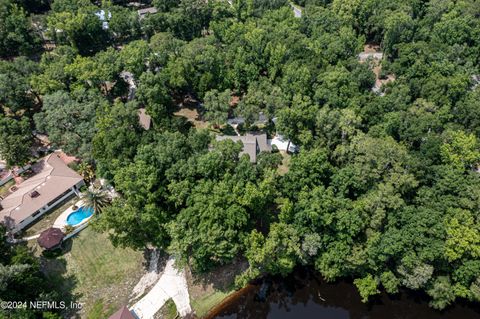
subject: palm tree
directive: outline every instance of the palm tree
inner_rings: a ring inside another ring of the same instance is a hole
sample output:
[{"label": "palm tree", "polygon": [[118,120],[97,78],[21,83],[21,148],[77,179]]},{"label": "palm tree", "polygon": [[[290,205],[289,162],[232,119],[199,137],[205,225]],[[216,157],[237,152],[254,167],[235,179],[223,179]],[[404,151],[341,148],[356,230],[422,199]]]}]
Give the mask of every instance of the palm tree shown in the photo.
[{"label": "palm tree", "polygon": [[85,162],[83,162],[78,165],[78,173],[81,175],[88,185],[92,183],[92,182],[95,177],[95,173],[92,166],[89,164]]},{"label": "palm tree", "polygon": [[108,194],[103,190],[99,188],[90,188],[81,195],[81,199],[86,207],[90,207],[94,209],[94,212],[99,213],[101,213],[102,209],[110,203],[110,198]]}]

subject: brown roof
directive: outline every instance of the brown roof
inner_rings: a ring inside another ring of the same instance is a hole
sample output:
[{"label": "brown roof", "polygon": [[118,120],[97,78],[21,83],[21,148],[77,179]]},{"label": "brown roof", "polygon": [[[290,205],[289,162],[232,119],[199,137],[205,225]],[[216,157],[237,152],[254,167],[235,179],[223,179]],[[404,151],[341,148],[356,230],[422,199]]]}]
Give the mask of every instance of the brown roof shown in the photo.
[{"label": "brown roof", "polygon": [[149,130],[151,126],[151,117],[146,113],[146,109],[144,108],[142,108],[138,110],[139,122],[142,127],[146,130]]},{"label": "brown roof", "polygon": [[243,143],[243,149],[240,154],[240,155],[244,154],[248,154],[250,158],[250,162],[255,163],[257,162],[257,154],[263,151],[271,152],[271,147],[267,141],[267,134],[248,134],[244,136],[216,136],[216,140],[220,141],[229,139],[235,142],[240,141]]},{"label": "brown roof", "polygon": [[50,249],[60,244],[62,241],[65,235],[60,229],[56,228],[49,228],[41,233],[39,238],[37,240],[40,246],[46,249]]},{"label": "brown roof", "polygon": [[109,319],[135,319],[135,318],[126,306],[124,306],[111,316],[110,315]]},{"label": "brown roof", "polygon": [[[6,225],[12,228],[18,223],[30,216],[67,190],[83,180],[81,176],[67,166],[57,154],[53,153],[36,163],[32,168],[37,174],[27,179],[17,186],[17,190],[3,199],[0,203],[1,208],[0,213],[0,221],[6,221]],[[30,196],[34,191],[38,192],[39,196]]]}]

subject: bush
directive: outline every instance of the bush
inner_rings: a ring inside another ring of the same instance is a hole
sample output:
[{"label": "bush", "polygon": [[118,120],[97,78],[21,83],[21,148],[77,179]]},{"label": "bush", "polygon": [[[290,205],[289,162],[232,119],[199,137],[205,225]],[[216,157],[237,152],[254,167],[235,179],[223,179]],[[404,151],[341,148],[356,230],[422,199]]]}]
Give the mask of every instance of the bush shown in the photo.
[{"label": "bush", "polygon": [[64,233],[66,234],[69,234],[73,232],[75,229],[73,226],[69,225],[67,225],[66,227],[65,225],[65,229]]}]

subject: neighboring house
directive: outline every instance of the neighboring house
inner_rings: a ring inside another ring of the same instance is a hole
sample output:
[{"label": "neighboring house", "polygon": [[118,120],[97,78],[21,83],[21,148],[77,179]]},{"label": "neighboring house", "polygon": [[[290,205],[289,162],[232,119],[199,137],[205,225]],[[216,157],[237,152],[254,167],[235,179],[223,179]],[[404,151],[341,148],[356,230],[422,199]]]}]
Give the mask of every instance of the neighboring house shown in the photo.
[{"label": "neighboring house", "polygon": [[[236,116],[238,117],[228,119],[227,122],[227,124],[232,125],[243,125],[245,124],[245,120],[244,117],[240,116]],[[268,123],[268,118],[262,113],[264,112],[260,112],[255,120],[253,124],[256,125],[264,125]]]},{"label": "neighboring house", "polygon": [[139,121],[140,125],[146,130],[149,130],[151,127],[152,121],[150,116],[146,113],[146,109],[144,108],[142,108],[138,110]]},{"label": "neighboring house", "polygon": [[257,162],[257,155],[261,152],[265,151],[266,152],[271,152],[271,147],[268,143],[267,136],[264,132],[263,134],[248,134],[244,136],[216,136],[216,140],[219,141],[227,140],[231,140],[235,142],[240,141],[243,143],[243,149],[240,154],[240,155],[244,154],[248,154],[250,158],[250,162],[255,163]]},{"label": "neighboring house", "polygon": [[83,178],[78,174],[67,166],[57,153],[52,153],[35,164],[31,167],[35,174],[18,185],[14,188],[13,192],[0,201],[0,222],[4,223],[7,228],[12,234],[21,230],[41,216],[62,201],[68,198],[74,194],[79,194],[78,190],[85,184]]},{"label": "neighboring house", "polygon": [[124,306],[111,316],[110,315],[109,319],[136,319],[129,310],[126,306]]},{"label": "neighboring house", "polygon": [[150,14],[154,14],[158,12],[157,8],[153,7],[148,7],[150,8],[146,8],[137,10],[138,16],[139,14],[139,19],[143,19],[144,18],[148,15]]}]

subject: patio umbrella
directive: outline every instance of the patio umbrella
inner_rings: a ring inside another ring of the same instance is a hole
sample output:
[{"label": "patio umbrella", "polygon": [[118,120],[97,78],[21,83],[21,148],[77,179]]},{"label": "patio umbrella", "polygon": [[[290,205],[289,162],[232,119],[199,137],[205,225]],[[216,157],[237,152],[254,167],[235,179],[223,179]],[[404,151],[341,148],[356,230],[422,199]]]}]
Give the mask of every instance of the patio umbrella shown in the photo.
[{"label": "patio umbrella", "polygon": [[49,228],[41,233],[37,241],[38,241],[39,245],[44,248],[46,249],[50,249],[59,245],[62,241],[65,235],[59,228]]}]

